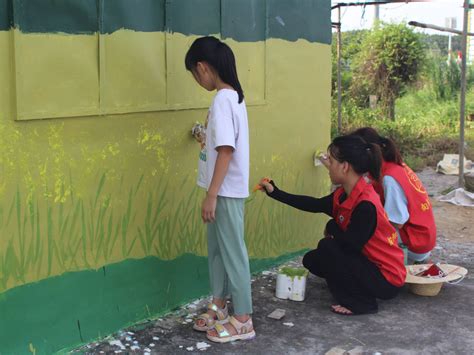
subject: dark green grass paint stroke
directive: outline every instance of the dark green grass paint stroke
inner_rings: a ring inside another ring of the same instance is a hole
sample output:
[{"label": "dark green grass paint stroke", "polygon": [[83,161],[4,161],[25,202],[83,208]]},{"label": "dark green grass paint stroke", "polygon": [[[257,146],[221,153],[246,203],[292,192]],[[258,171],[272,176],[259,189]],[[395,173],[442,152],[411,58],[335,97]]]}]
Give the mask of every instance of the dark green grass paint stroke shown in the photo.
[{"label": "dark green grass paint stroke", "polygon": [[243,42],[262,41],[269,38],[277,38],[293,41],[300,39],[329,44],[331,40],[331,13],[330,0],[149,0],[0,0],[0,30],[7,30],[13,25],[25,33],[64,33],[73,34],[112,33],[120,29],[127,29],[144,32],[154,32],[165,31],[196,35],[219,34],[224,38],[230,38]]},{"label": "dark green grass paint stroke", "polygon": [[[71,348],[107,335],[134,323],[169,311],[180,305],[209,293],[207,258],[187,254],[173,260],[167,261],[152,257],[136,260],[131,259],[104,267],[100,269],[68,273],[38,282],[14,288],[0,295],[0,354],[19,354],[28,353],[29,343],[33,345],[38,354],[47,354]],[[295,257],[304,251],[273,258],[251,260],[251,272],[257,272]]]}]

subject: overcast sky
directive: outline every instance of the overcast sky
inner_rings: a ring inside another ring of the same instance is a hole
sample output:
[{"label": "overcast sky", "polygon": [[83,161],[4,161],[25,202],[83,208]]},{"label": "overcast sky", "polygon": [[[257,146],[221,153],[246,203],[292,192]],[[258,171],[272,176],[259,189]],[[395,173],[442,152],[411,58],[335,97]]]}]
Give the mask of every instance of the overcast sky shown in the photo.
[{"label": "overcast sky", "polygon": [[[439,0],[428,3],[400,3],[384,5],[380,5],[380,20],[387,22],[404,22],[415,21],[424,23],[428,23],[445,27],[447,17],[456,17],[457,29],[462,29],[463,12],[462,5],[464,0]],[[342,30],[346,31],[371,27],[373,23],[375,11],[374,10],[375,6],[369,6],[345,7],[341,8],[342,20]],[[337,10],[332,10],[332,21],[337,23]],[[352,0],[339,0],[341,1],[332,0],[333,5],[339,2],[349,2]],[[443,33],[429,30],[423,30],[423,32],[444,34]]]}]

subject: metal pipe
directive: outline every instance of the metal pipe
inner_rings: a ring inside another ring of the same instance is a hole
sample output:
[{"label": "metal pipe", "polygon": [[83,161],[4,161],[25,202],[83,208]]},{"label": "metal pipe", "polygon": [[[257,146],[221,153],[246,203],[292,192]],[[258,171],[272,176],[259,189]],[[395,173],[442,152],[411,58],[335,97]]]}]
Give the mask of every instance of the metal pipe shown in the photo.
[{"label": "metal pipe", "polygon": [[[337,85],[338,97],[337,95],[338,101],[338,118],[337,116],[338,124],[338,133],[341,134],[342,130],[342,111],[341,113],[342,107],[342,94],[341,89],[342,91],[341,74],[341,50],[342,44],[341,28],[340,24],[337,28]],[[341,24],[341,9],[339,6],[338,11],[338,23]]]},{"label": "metal pipe", "polygon": [[378,1],[369,1],[353,2],[339,3],[331,7],[331,9],[339,8],[340,7],[357,6],[376,5],[380,5],[394,3],[405,3],[426,2],[430,2],[433,0],[387,0],[385,1],[382,0]]},{"label": "metal pipe", "polygon": [[[463,31],[461,31],[453,29],[447,27],[443,27],[435,25],[422,23],[415,21],[410,21],[408,24],[412,26],[418,27],[431,29],[444,32],[452,33],[460,35],[463,35]],[[468,36],[474,36],[474,33],[470,32],[466,32]]]},{"label": "metal pipe", "polygon": [[465,137],[464,133],[465,127],[465,109],[466,87],[466,73],[467,51],[467,42],[468,24],[469,4],[469,0],[464,0],[464,17],[463,24],[462,47],[461,77],[461,87],[460,110],[460,131],[459,154],[459,182],[458,184],[460,188],[464,188],[464,145]]}]

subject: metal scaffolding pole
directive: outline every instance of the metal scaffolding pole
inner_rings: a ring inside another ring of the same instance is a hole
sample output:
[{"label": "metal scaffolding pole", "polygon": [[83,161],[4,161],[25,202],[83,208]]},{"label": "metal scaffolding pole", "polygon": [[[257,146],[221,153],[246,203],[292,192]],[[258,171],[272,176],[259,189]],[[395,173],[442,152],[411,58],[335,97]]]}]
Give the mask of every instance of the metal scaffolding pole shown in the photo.
[{"label": "metal scaffolding pole", "polygon": [[341,49],[342,45],[341,26],[341,9],[342,8],[338,7],[338,16],[337,37],[337,91],[338,97],[337,95],[338,103],[338,133],[341,134],[342,132],[342,115],[341,111],[342,107],[342,94],[341,71]]},{"label": "metal scaffolding pole", "polygon": [[462,51],[461,74],[461,87],[460,110],[460,132],[459,155],[459,181],[458,185],[462,188],[464,187],[464,145],[465,137],[464,133],[465,129],[465,110],[466,88],[466,73],[467,51],[467,42],[468,24],[469,4],[469,0],[464,0],[464,16],[463,23],[462,46]]}]

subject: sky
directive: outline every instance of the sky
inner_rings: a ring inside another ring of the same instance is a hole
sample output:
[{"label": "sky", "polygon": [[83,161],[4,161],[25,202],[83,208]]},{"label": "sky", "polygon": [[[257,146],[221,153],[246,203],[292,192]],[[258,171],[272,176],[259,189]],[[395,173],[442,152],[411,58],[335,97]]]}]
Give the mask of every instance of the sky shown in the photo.
[{"label": "sky", "polygon": [[[462,31],[463,11],[463,0],[438,0],[426,3],[400,3],[380,5],[380,20],[387,22],[394,22],[396,23],[414,21],[445,27],[447,17],[455,17],[457,24],[456,28]],[[348,7],[341,8],[342,24],[342,31],[346,31],[358,29],[369,28],[372,26],[375,14],[375,6],[364,6]],[[337,23],[337,10],[332,10],[332,21]],[[431,30],[420,29],[418,30],[427,33],[433,33],[446,34],[443,32],[439,32]],[[333,5],[339,2],[349,2],[352,0],[332,0]]]}]

